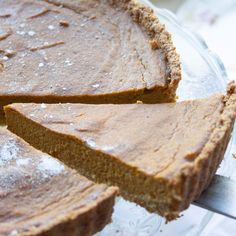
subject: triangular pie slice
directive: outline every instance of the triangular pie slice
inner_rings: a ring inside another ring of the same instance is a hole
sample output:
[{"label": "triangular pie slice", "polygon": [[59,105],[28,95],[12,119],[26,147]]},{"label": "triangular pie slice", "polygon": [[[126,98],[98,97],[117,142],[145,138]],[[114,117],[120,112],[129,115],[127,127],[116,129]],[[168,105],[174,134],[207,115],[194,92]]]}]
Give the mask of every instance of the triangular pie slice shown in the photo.
[{"label": "triangular pie slice", "polygon": [[[98,103],[130,103],[139,100],[149,103],[175,101],[175,92],[181,76],[179,58],[172,43],[170,35],[156,17],[151,9],[147,8],[132,0],[117,0],[113,1],[107,0],[46,0],[42,1],[32,0],[9,0],[0,2],[0,77],[0,108],[4,105],[14,102],[39,102],[52,103],[65,102]],[[3,120],[3,110],[0,114]]]},{"label": "triangular pie slice", "polygon": [[82,174],[96,181],[119,186],[124,197],[145,207],[152,212],[156,212],[170,219],[174,218],[194,200],[207,187],[222,159],[229,140],[235,117],[236,107],[234,94],[230,96],[215,95],[205,99],[168,104],[131,104],[123,105],[103,104],[99,105],[81,104],[15,104],[5,107],[8,128],[34,146],[56,157]]},{"label": "triangular pie slice", "polygon": [[0,226],[0,236],[11,236],[16,235],[21,236],[48,235],[52,236],[65,235],[91,235],[102,229],[106,224],[110,222],[114,201],[117,189],[113,187],[108,187],[102,184],[95,184],[64,165],[60,162],[47,154],[37,150],[32,147],[27,143],[4,128],[0,128]]}]

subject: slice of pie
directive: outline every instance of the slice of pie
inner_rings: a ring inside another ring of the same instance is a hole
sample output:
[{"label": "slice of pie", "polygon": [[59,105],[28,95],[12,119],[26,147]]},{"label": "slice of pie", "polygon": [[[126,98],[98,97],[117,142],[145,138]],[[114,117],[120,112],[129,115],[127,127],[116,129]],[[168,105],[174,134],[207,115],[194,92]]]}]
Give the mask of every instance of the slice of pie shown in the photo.
[{"label": "slice of pie", "polygon": [[56,157],[79,172],[95,181],[120,186],[121,194],[127,199],[133,201],[143,206],[152,212],[156,212],[170,220],[178,216],[179,212],[187,208],[192,201],[197,198],[208,185],[216,171],[222,159],[230,137],[236,113],[236,96],[235,94],[227,96],[215,95],[206,99],[166,104],[133,104],[121,105],[103,104],[99,105],[81,104],[15,104],[5,107],[8,128],[34,146]]},{"label": "slice of pie", "polygon": [[21,236],[48,235],[52,236],[67,235],[91,235],[96,232],[101,230],[106,224],[110,222],[114,201],[117,190],[116,188],[96,184],[81,176],[58,161],[50,156],[35,149],[25,142],[4,128],[0,128],[0,232],[0,236],[11,236],[16,235]]},{"label": "slice of pie", "polygon": [[[170,102],[175,100],[175,92],[181,76],[179,58],[171,41],[171,36],[154,15],[152,10],[143,6],[132,0],[117,0],[113,1],[105,0],[55,0],[47,1],[25,0],[0,1],[0,107],[13,102],[40,102],[51,103],[66,102],[97,103],[131,103],[140,100],[146,103]],[[1,119],[3,119],[3,113],[1,109]]]}]

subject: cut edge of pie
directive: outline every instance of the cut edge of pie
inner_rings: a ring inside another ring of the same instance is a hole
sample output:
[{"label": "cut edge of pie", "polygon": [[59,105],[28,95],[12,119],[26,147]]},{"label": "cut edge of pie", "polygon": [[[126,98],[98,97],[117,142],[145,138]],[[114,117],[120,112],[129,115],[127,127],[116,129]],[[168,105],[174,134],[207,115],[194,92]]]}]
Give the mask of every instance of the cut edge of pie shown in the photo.
[{"label": "cut edge of pie", "polygon": [[174,173],[172,177],[165,177],[161,175],[150,175],[141,170],[126,164],[113,156],[85,145],[81,140],[71,135],[61,133],[48,128],[25,116],[24,111],[22,114],[20,108],[21,104],[14,104],[5,107],[8,129],[15,133],[37,148],[46,152],[50,153],[71,167],[78,170],[82,174],[95,181],[109,184],[119,186],[121,194],[127,199],[135,202],[144,207],[151,212],[156,212],[163,216],[168,220],[172,220],[178,217],[180,212],[189,207],[192,201],[198,197],[203,190],[207,188],[224,156],[225,151],[230,138],[234,122],[236,111],[236,96],[234,93],[234,88],[231,87],[227,96],[223,96],[221,101],[223,105],[222,111],[214,129],[211,133],[209,138],[199,153],[181,166],[180,171]]},{"label": "cut edge of pie", "polygon": [[103,184],[96,184],[67,167],[60,162],[47,154],[35,149],[23,140],[5,128],[0,127],[1,146],[0,149],[0,198],[1,202],[0,231],[0,235],[17,235],[21,236],[44,235],[91,235],[102,230],[106,224],[110,223],[116,196],[118,192],[118,188],[114,187],[109,187]]},{"label": "cut edge of pie", "polygon": [[[93,103],[97,104],[104,103],[134,103],[139,100],[145,103],[157,103],[172,102],[176,101],[176,92],[178,84],[181,79],[181,65],[179,57],[171,38],[171,34],[167,32],[164,25],[159,20],[152,9],[134,0],[115,0],[109,2],[112,4],[116,4],[128,11],[134,22],[141,26],[147,33],[150,39],[149,43],[152,50],[161,49],[165,57],[167,65],[167,70],[169,75],[166,81],[165,87],[157,85],[151,88],[145,88],[133,90],[127,90],[116,93],[101,94],[94,95],[86,94],[88,95],[68,96],[69,95],[61,96],[54,95],[42,96],[28,96],[19,93],[17,96],[8,95],[0,96],[0,107],[3,107],[8,104],[21,102],[22,103],[28,102],[43,103],[41,102],[48,103]],[[78,8],[78,2],[74,0],[67,1],[63,0],[45,0],[45,2],[66,7],[76,12]],[[0,125],[5,123],[4,113],[2,109],[0,109]]]}]

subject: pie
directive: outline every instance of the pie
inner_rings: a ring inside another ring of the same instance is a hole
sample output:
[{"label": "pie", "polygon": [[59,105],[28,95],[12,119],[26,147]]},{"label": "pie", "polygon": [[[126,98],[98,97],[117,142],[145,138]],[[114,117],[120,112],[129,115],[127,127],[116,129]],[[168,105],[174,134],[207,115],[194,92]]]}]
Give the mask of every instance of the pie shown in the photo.
[{"label": "pie", "polygon": [[0,103],[1,117],[3,121],[4,115],[1,106],[15,102],[32,102],[57,103],[61,102],[100,103],[132,103],[140,100],[146,103],[169,102],[175,101],[175,92],[181,76],[179,58],[172,43],[170,34],[166,31],[164,27],[154,15],[152,10],[140,5],[132,0],[117,0],[113,1],[105,0],[53,0],[49,1],[23,0],[0,1]]},{"label": "pie", "polygon": [[193,200],[197,198],[210,182],[223,158],[231,133],[236,113],[236,95],[233,93],[226,96],[220,95],[215,95],[205,99],[165,104],[102,104],[98,105],[86,104],[18,104],[9,105],[5,109],[8,128],[35,147],[56,157],[69,166],[77,170],[83,175],[95,181],[114,185],[119,187],[122,195],[127,199],[135,202],[152,212],[156,212],[170,220],[176,218],[182,210],[186,209]]},{"label": "pie", "polygon": [[48,235],[52,236],[67,235],[91,235],[102,229],[106,224],[110,222],[114,201],[117,190],[115,187],[108,187],[102,184],[96,184],[81,176],[58,161],[47,154],[36,150],[24,141],[4,128],[0,128],[0,207],[1,211],[0,216],[0,236],[16,236]]}]

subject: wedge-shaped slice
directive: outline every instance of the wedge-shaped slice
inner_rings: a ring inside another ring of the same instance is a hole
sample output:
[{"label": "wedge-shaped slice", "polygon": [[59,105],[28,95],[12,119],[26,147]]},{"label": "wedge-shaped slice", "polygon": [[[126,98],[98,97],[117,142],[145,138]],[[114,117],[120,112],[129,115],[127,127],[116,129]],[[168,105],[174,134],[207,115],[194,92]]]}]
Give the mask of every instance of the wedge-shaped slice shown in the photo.
[{"label": "wedge-shaped slice", "polygon": [[119,186],[124,197],[145,207],[150,211],[155,211],[169,219],[175,218],[186,207],[206,188],[222,159],[231,134],[235,113],[235,95],[228,97],[217,95],[206,99],[193,101],[186,101],[174,104],[144,105],[146,104],[111,105],[60,104],[56,105],[22,104],[14,104],[5,108],[8,128],[36,147],[55,156],[73,168],[77,169],[80,173],[96,181]]},{"label": "wedge-shaped slice", "polygon": [[179,58],[172,43],[170,35],[156,17],[151,9],[143,6],[133,0],[46,0],[42,1],[32,0],[9,0],[0,2],[0,23],[0,119],[4,119],[2,106],[13,102],[39,102],[52,103],[65,102],[98,103],[130,103],[141,100],[147,103],[168,102],[175,100],[175,92],[181,77]]},{"label": "wedge-shaped slice", "polygon": [[95,184],[78,174],[47,154],[40,152],[4,128],[0,128],[0,226],[0,236],[16,235],[20,236],[47,235],[53,236],[68,235],[91,235],[96,232],[101,230],[110,220],[114,202],[114,198],[117,191],[116,188]]}]

